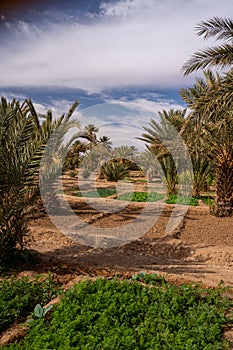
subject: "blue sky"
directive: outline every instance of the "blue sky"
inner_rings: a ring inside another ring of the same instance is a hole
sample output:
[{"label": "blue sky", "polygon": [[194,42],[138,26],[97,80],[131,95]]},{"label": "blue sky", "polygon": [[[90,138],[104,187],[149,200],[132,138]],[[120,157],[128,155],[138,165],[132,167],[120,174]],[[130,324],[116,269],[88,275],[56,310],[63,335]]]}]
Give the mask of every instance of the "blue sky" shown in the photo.
[{"label": "blue sky", "polygon": [[56,114],[62,114],[75,99],[81,100],[77,116],[83,124],[95,122],[99,126],[113,121],[114,115],[109,119],[107,114],[95,116],[95,108],[92,115],[87,118],[84,110],[101,103],[114,106],[118,103],[139,106],[145,107],[144,116],[122,116],[116,113],[115,122],[130,123],[140,129],[151,117],[151,113],[162,109],[177,108],[183,105],[178,92],[180,88],[192,84],[195,74],[184,78],[180,68],[193,52],[210,44],[195,35],[194,26],[200,21],[216,16],[226,17],[233,12],[233,0],[208,0],[136,0],[94,1],[76,0],[26,1],[20,0],[16,6],[17,1],[3,2],[0,8],[0,55],[1,59],[0,72],[0,94],[10,98],[15,97],[21,99],[28,97],[34,101],[38,110],[42,112],[49,108]]}]

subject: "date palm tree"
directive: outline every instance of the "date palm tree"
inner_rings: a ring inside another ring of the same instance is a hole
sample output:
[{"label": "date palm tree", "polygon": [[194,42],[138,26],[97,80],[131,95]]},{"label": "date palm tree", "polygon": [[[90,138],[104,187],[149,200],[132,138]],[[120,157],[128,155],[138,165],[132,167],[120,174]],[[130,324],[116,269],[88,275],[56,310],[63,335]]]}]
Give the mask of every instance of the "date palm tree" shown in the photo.
[{"label": "date palm tree", "polygon": [[[174,143],[177,138],[177,136],[183,125],[184,125],[185,119],[186,110],[172,110],[159,112],[160,121],[153,119],[149,122],[149,127],[144,127],[145,132],[139,139],[145,142],[149,151],[156,156],[161,166],[163,172],[162,176],[165,176],[167,191],[167,196],[172,195],[176,195],[178,190],[177,188],[178,184],[178,173],[177,169],[179,166],[179,149],[180,145],[175,145]],[[174,151],[172,155],[171,150]]]},{"label": "date palm tree", "polygon": [[[74,122],[70,121],[71,116],[78,103],[75,103],[67,114],[53,121],[51,111],[45,117],[37,114],[31,101],[27,100],[22,104],[17,101],[8,102],[2,97],[0,105],[0,262],[2,263],[7,260],[17,247],[23,248],[24,241],[24,237],[28,230],[25,218],[36,206],[39,195],[39,173],[41,166],[47,167],[47,177],[49,176],[50,168],[52,172],[56,168],[53,167],[54,155],[60,151],[56,148],[62,141],[65,134],[70,127],[74,126]],[[56,131],[56,138],[52,139],[51,156],[49,164],[41,164],[42,158],[48,141]]]},{"label": "date palm tree", "polygon": [[[192,88],[182,91],[182,94],[188,105],[191,111],[187,121],[186,127],[192,130],[195,135],[198,142],[203,151],[202,155],[207,156],[213,165],[215,173],[216,183],[216,193],[214,209],[216,216],[233,216],[233,113],[233,72],[230,71],[222,77],[216,76],[215,79],[213,73],[209,73],[211,80],[211,84],[206,84],[198,79]],[[195,86],[200,86],[199,92],[194,94]]]},{"label": "date palm tree", "polygon": [[203,34],[204,38],[214,37],[218,40],[226,41],[221,45],[197,52],[183,65],[184,74],[188,74],[196,70],[210,66],[228,67],[231,69],[216,80],[218,81],[198,95],[194,96],[190,104],[192,110],[191,115],[192,120],[198,121],[198,128],[201,134],[201,139],[205,141],[205,147],[209,157],[213,160],[215,168],[216,180],[215,214],[218,216],[233,216],[233,159],[233,144],[232,127],[233,121],[232,116],[233,84],[233,71],[232,67],[233,61],[233,21],[228,18],[224,19],[215,17],[208,21],[200,23],[197,28],[199,36]]},{"label": "date palm tree", "polygon": [[97,143],[97,134],[99,130],[100,129],[93,124],[89,124],[84,127],[84,133],[82,137],[89,141],[89,148],[92,149],[94,145],[98,144]]},{"label": "date palm tree", "polygon": [[204,69],[210,66],[217,66],[221,68],[231,67],[233,63],[233,21],[229,18],[223,18],[215,17],[207,21],[203,21],[197,24],[196,29],[197,31],[197,35],[202,36],[206,39],[214,37],[218,40],[224,41],[220,45],[213,47],[208,48],[195,52],[188,61],[184,64],[182,68],[185,75],[200,69]]},{"label": "date palm tree", "polygon": [[113,150],[112,149],[112,142],[110,138],[108,136],[104,135],[100,137],[98,141],[98,143],[109,151]]}]

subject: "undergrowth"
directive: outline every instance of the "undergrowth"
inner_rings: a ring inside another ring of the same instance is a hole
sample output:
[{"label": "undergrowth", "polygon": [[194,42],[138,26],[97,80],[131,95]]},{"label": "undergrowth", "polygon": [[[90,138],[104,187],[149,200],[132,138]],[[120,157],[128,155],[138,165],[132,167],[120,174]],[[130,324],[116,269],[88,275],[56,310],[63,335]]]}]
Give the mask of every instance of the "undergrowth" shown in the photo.
[{"label": "undergrowth", "polygon": [[18,279],[16,279],[13,277],[9,279],[0,280],[0,333],[7,329],[9,327],[15,322],[20,322],[26,318],[29,313],[33,311],[33,309],[37,303],[44,304],[48,303],[52,299],[61,291],[58,282],[54,281],[51,275],[49,274],[46,276],[40,275],[35,278],[31,280],[29,278],[25,277]]},{"label": "undergrowth", "polygon": [[98,189],[91,191],[81,193],[80,191],[79,191],[73,194],[78,197],[91,198],[99,198],[99,197],[103,198],[116,194],[116,190],[115,189],[105,188],[98,188]]},{"label": "undergrowth", "polygon": [[185,205],[198,206],[198,199],[194,197],[188,197],[182,196],[170,195],[166,201],[167,204],[181,204]]},{"label": "undergrowth", "polygon": [[148,192],[150,193],[144,192],[129,192],[118,196],[117,199],[119,200],[123,200],[135,202],[152,202],[157,201],[164,198],[164,196],[165,195],[154,192]]},{"label": "undergrowth", "polygon": [[[122,281],[116,278],[112,280],[100,279],[93,281],[88,280],[75,285],[65,293],[59,304],[54,305],[49,317],[34,320],[28,333],[19,343],[12,344],[7,348],[28,350],[51,349],[109,350],[123,349],[130,350],[214,350],[229,349],[227,341],[222,338],[223,327],[227,322],[225,315],[231,303],[227,299],[222,297],[220,289],[202,289],[199,285],[189,284],[178,286],[167,283],[164,279],[154,275],[149,276],[141,273],[130,280]],[[138,280],[145,283],[139,283]]]}]

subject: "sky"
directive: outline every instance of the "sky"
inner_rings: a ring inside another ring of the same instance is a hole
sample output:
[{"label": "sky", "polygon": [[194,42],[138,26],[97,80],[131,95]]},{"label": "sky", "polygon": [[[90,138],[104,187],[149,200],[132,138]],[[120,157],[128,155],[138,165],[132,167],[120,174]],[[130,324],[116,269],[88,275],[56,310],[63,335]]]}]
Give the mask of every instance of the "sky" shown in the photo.
[{"label": "sky", "polygon": [[[76,99],[80,101],[77,117],[84,124],[93,123],[107,130],[114,129],[114,125],[118,124],[117,133],[123,132],[131,125],[139,134],[154,114],[162,109],[183,108],[184,104],[179,95],[180,88],[191,85],[197,73],[184,78],[181,70],[182,66],[194,51],[210,45],[214,42],[205,42],[195,34],[195,25],[202,20],[207,20],[214,16],[226,17],[233,12],[233,4],[232,0],[152,0],[117,0],[113,1],[99,0],[51,0],[19,1],[9,0],[0,3],[0,93],[9,99],[16,98],[21,100],[31,98],[39,112],[44,112],[48,109],[52,109],[55,115],[62,114]],[[128,109],[129,113],[121,113],[120,105]],[[131,140],[134,132],[129,132]],[[133,107],[135,112],[131,113]]]}]

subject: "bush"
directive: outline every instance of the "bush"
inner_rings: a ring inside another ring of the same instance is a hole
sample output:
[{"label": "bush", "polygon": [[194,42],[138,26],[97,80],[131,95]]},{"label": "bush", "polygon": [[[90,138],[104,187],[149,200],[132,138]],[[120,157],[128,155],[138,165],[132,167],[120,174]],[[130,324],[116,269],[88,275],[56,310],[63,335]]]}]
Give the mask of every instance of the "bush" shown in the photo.
[{"label": "bush", "polygon": [[164,198],[164,196],[165,195],[154,192],[149,193],[145,192],[131,192],[120,195],[116,198],[119,200],[123,200],[137,202],[152,202],[157,201]]},{"label": "bush", "polygon": [[167,204],[181,204],[185,205],[198,206],[198,199],[194,197],[188,198],[190,197],[179,196],[173,195],[169,195],[168,199],[166,201]]},{"label": "bush", "polygon": [[[99,349],[114,350],[119,349],[146,350],[150,349],[169,350],[183,350],[192,349],[199,350],[208,349],[212,350],[228,349],[227,342],[222,340],[222,330],[227,321],[224,315],[230,304],[228,300],[222,298],[219,290],[203,290],[197,285],[192,284],[179,286],[171,285],[160,279],[152,285],[147,286],[133,280],[129,281],[98,279],[99,280],[81,282],[65,293],[59,304],[55,305],[49,319],[40,319],[33,321],[30,331],[20,343],[10,345],[8,349],[66,349],[95,350]],[[139,276],[143,281],[144,276]]]},{"label": "bush", "polygon": [[119,162],[115,161],[111,161],[102,166],[101,171],[107,181],[111,181],[116,182],[123,179],[129,175],[129,169],[127,164],[122,164]]},{"label": "bush", "polygon": [[30,280],[26,277],[16,280],[12,277],[11,279],[3,280],[0,281],[0,321],[1,319],[0,328],[0,333],[7,329],[9,327],[15,322],[21,322],[29,313],[33,311],[34,306],[38,303],[43,304],[47,303],[57,295],[60,291],[59,284],[53,280],[50,275],[46,276],[46,277],[42,275],[37,277],[36,279]]}]

